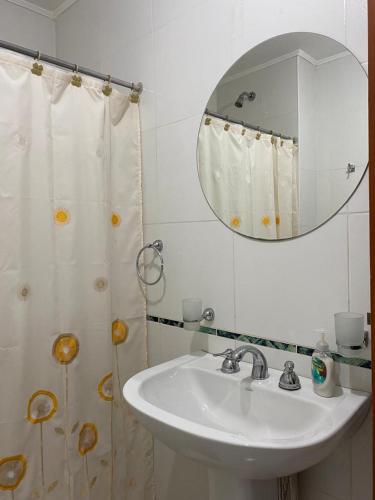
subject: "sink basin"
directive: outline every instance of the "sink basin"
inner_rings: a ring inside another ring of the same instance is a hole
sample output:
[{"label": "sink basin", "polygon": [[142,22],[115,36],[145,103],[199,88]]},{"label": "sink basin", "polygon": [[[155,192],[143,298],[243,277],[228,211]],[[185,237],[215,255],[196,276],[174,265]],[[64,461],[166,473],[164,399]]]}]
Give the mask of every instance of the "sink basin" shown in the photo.
[{"label": "sink basin", "polygon": [[[259,381],[251,378],[251,363],[241,363],[241,371],[235,374],[223,374],[220,369],[223,359],[202,353],[184,356],[141,372],[130,379],[124,386],[123,394],[138,418],[158,439],[177,452],[205,464],[216,472],[216,485],[226,473],[237,478],[246,478],[263,482],[295,473],[312,466],[328,456],[341,440],[351,431],[357,428],[366,415],[370,405],[370,394],[338,387],[335,397],[325,399],[314,394],[311,379],[300,377],[302,388],[293,392],[280,389],[277,385],[282,372],[270,369],[268,379]],[[248,496],[239,494],[235,498],[256,498],[256,494]],[[273,495],[264,493],[264,498],[271,499]]]}]

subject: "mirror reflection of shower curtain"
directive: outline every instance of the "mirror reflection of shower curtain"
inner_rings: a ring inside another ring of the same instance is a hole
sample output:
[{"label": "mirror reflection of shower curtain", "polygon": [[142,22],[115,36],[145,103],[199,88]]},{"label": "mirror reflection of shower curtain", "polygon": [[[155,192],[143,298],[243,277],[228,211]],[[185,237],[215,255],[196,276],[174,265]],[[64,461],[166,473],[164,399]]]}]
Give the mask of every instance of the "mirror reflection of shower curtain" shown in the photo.
[{"label": "mirror reflection of shower curtain", "polygon": [[288,238],[298,235],[299,225],[298,160],[298,149],[291,140],[284,140],[216,118],[204,115],[199,137],[198,150],[199,175],[203,190],[211,207],[224,223],[241,233],[257,238],[269,239]]},{"label": "mirror reflection of shower curtain", "polygon": [[150,500],[154,498],[152,482],[152,439],[139,424],[122,397],[122,386],[129,377],[147,366],[145,304],[136,276],[135,257],[143,244],[139,112],[138,105],[114,89],[109,98],[102,94],[102,83],[84,76],[81,88],[71,85],[71,74],[46,65],[40,77],[31,73],[32,59],[0,50],[0,361],[1,373],[0,396],[0,500],[38,499],[73,500],[84,498],[92,500]]}]

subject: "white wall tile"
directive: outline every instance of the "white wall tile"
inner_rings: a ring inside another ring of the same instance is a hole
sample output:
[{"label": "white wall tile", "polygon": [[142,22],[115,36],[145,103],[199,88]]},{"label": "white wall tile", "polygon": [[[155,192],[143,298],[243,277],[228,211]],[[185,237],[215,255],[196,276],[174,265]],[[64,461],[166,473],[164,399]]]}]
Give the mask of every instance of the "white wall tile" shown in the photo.
[{"label": "white wall tile", "polygon": [[303,489],[303,495],[302,500],[339,500],[335,497],[326,494],[315,487],[312,487],[308,489],[307,490]]},{"label": "white wall tile", "polygon": [[361,214],[350,214],[348,218],[349,246],[349,286],[350,310],[354,312],[359,312],[365,314],[370,311],[370,285],[369,250],[369,217],[367,213]]},{"label": "white wall tile", "polygon": [[131,44],[142,37],[149,34],[153,31],[152,22],[152,0],[106,0],[103,4],[102,20],[103,24],[103,33],[105,37],[104,43],[110,45],[121,61],[121,52],[129,44]]},{"label": "white wall tile", "polygon": [[316,340],[315,329],[322,328],[329,330],[329,339],[333,347],[335,343],[333,333],[333,312],[340,310],[346,310],[348,305],[347,260],[347,221],[345,215],[339,215],[319,229],[303,237],[290,241],[273,243],[269,242],[257,242],[235,235],[235,283],[236,305],[236,329],[241,332],[254,334],[259,336],[310,345],[314,345]]},{"label": "white wall tile", "polygon": [[79,0],[63,13],[59,17],[56,23],[56,44],[58,57],[86,67],[101,71],[103,59],[103,28],[102,23],[103,3],[98,0]]},{"label": "white wall tile", "polygon": [[182,1],[170,0],[153,0],[153,22],[155,29],[157,29],[175,19],[179,17],[185,16],[191,9],[198,5],[202,3],[207,0],[186,0]]},{"label": "white wall tile", "polygon": [[[145,225],[145,241],[152,241],[159,238],[165,243],[163,252],[165,264],[164,278],[157,285],[148,287],[148,312],[153,315],[173,319],[182,319],[182,299],[189,297],[200,297],[203,301],[203,307],[214,307],[216,314],[216,318],[212,325],[218,325],[223,328],[232,329],[234,325],[233,268],[233,246],[232,234],[220,222],[197,222],[193,223]],[[147,276],[150,281],[155,274],[155,270],[151,269]]]},{"label": "white wall tile", "polygon": [[162,356],[163,362],[168,361],[187,354],[196,353],[200,351],[208,351],[208,340],[209,335],[190,331],[180,328],[165,325],[161,325],[162,349]]},{"label": "white wall tile", "polygon": [[[335,371],[337,384],[343,387],[349,388],[354,390],[358,390],[367,392],[371,393],[371,370],[358,367],[354,366],[347,365],[340,363],[335,363]],[[368,357],[362,354],[361,354],[361,357]]]},{"label": "white wall tile", "polygon": [[201,116],[199,115],[182,121],[158,128],[157,133],[157,145],[159,196],[161,201],[159,212],[161,222],[199,221],[206,220],[217,220],[205,199],[199,182],[196,159],[196,148]]},{"label": "white wall tile", "polygon": [[154,450],[155,464],[156,492],[157,500],[207,500],[209,496],[208,487],[208,469],[198,462],[190,460],[174,452],[157,440],[155,440]]},{"label": "white wall tile", "polygon": [[314,32],[328,36],[340,42],[345,44],[345,0],[304,0],[284,2],[277,0],[269,0],[260,7],[252,2],[244,1],[233,1],[234,24],[232,29],[233,37],[233,48],[232,55],[235,60],[251,48],[260,43],[272,37],[289,32]]},{"label": "white wall tile", "polygon": [[163,362],[162,351],[162,342],[161,329],[160,324],[152,321],[147,321],[147,330],[148,338],[147,336],[148,344],[148,363],[150,367],[157,365]]},{"label": "white wall tile", "polygon": [[148,339],[149,361],[150,367],[176,358],[187,354],[196,353],[200,351],[208,352],[212,354],[222,352],[226,349],[230,348],[235,349],[235,340],[227,339],[214,335],[210,335],[203,333],[191,331],[184,329],[150,321],[148,321]]},{"label": "white wall tile", "polygon": [[346,0],[346,44],[347,46],[361,62],[367,61],[368,56],[367,43],[368,45],[367,34],[367,0]]},{"label": "white wall tile", "polygon": [[347,207],[348,212],[369,212],[369,193],[368,174],[368,170],[362,180],[356,191],[352,197],[349,201]]},{"label": "white wall tile", "polygon": [[[349,214],[348,221],[349,253],[349,294],[350,310],[353,312],[358,312],[365,315],[365,329],[369,331],[371,330],[366,321],[366,315],[370,310],[370,283],[369,250],[369,215],[366,213]],[[356,353],[359,357],[371,359],[371,341],[369,346],[362,349]]]},{"label": "white wall tile", "polygon": [[221,352],[228,348],[234,348],[235,344],[233,340],[229,339],[225,339],[212,335],[205,334],[167,325],[160,324],[159,333],[161,341],[161,358],[163,362],[168,361],[187,354],[197,353],[198,355],[201,351],[215,353]]},{"label": "white wall tile", "polygon": [[160,221],[159,212],[159,199],[158,178],[156,144],[156,129],[150,129],[146,130],[142,129],[142,184],[143,206],[143,223],[155,223]]},{"label": "white wall tile", "polygon": [[[269,367],[279,370],[283,370],[285,361],[289,360],[294,362],[295,366],[295,370],[298,375],[304,377],[311,379],[311,357],[299,354],[261,346],[257,345],[257,348],[263,352],[267,360]],[[367,392],[371,393],[371,370],[353,366],[346,365],[339,363],[335,363],[335,369],[336,383],[343,387]],[[236,341],[235,346],[236,348],[242,345],[248,345],[246,342]],[[244,361],[251,363],[252,359],[250,355],[245,357]]]},{"label": "white wall tile", "polygon": [[[220,78],[230,65],[231,37],[231,3],[223,0],[209,0],[189,10],[186,15],[164,26],[155,32],[156,60],[157,124],[163,125],[202,113],[211,94]],[[208,29],[213,22],[215,30]]]},{"label": "white wall tile", "polygon": [[[107,66],[103,67],[103,71],[106,75],[110,71],[115,77],[131,82],[142,82],[145,90],[153,92],[155,79],[154,72],[154,42],[152,33],[147,33],[141,37],[124,42],[123,47],[119,47],[116,42],[118,38],[107,37],[104,42],[103,51],[103,63]],[[156,125],[153,122],[152,126]]]},{"label": "white wall tile", "polygon": [[55,25],[54,21],[44,16],[38,14],[5,0],[0,0],[0,39],[26,47],[35,50],[39,50],[50,55],[54,56],[56,51],[55,42]]},{"label": "white wall tile", "polygon": [[[128,79],[143,79],[148,89],[141,100],[143,125],[144,155],[145,241],[161,237],[165,244],[166,279],[158,286],[149,288],[148,312],[160,316],[181,319],[181,299],[187,296],[201,296],[206,306],[212,305],[217,311],[217,326],[307,344],[315,344],[314,327],[330,327],[330,340],[333,344],[333,312],[347,309],[348,295],[347,216],[342,214],[314,233],[291,242],[259,243],[236,236],[218,222],[191,222],[213,217],[201,193],[196,174],[195,152],[198,118],[220,77],[238,57],[253,46],[272,36],[294,31],[310,31],[324,34],[348,45],[362,61],[366,60],[365,0],[302,0],[255,2],[244,0],[142,0],[138,2],[114,0],[105,3],[106,14],[102,15],[98,0],[80,0],[57,21],[60,56]],[[368,463],[363,464],[359,455],[369,438],[369,428],[364,427],[363,436],[352,441],[351,448],[356,461],[348,468],[347,459],[350,451],[344,446],[341,456],[325,461],[321,472],[306,477],[314,478],[303,491],[303,500],[345,500],[350,489],[347,478],[353,473],[353,500],[369,499],[371,474]],[[205,468],[175,455],[170,450],[160,454],[156,446],[156,471],[159,500],[205,500],[208,496]],[[152,362],[178,356],[200,347],[216,352],[235,342],[228,340],[153,323],[150,329],[149,346]],[[353,219],[350,214],[349,226],[350,253],[350,294],[352,307],[365,307],[368,259],[364,219]],[[369,389],[371,371],[340,365],[340,381],[346,386]],[[368,212],[367,178],[345,208],[350,212]],[[299,374],[309,375],[310,357],[283,353],[295,361]],[[280,368],[284,359],[277,351],[265,348],[271,365]],[[233,266],[233,238],[235,242],[236,283],[234,300]],[[168,221],[179,223],[165,224],[148,224]],[[235,324],[235,308],[239,320]],[[162,127],[156,133],[155,124]]]},{"label": "white wall tile", "polygon": [[[299,475],[300,495],[303,500],[309,493],[309,491],[317,489],[319,491],[338,500],[352,500],[351,493],[351,444],[350,440],[346,440],[326,459],[315,466],[303,472]],[[320,495],[314,498],[321,498]]]},{"label": "white wall tile", "polygon": [[[295,371],[299,376],[311,378],[311,357],[309,356],[301,355],[294,352],[285,351],[277,349],[260,346],[261,345],[255,345],[265,355],[269,367],[278,370],[283,371],[285,362],[288,361],[293,361],[295,365]],[[240,341],[235,341],[235,349],[243,345],[249,345],[248,343]],[[252,357],[250,354],[245,356],[244,362],[252,363]]]},{"label": "white wall tile", "polygon": [[372,442],[371,438],[372,428],[372,415],[370,412],[365,421],[354,436],[352,438],[352,500],[372,500]]}]

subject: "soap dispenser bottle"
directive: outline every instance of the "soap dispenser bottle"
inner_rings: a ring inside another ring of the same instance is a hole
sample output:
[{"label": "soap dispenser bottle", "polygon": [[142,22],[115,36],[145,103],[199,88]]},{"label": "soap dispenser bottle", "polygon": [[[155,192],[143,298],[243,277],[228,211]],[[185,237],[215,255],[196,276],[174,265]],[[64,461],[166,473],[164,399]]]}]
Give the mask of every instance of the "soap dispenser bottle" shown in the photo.
[{"label": "soap dispenser bottle", "polygon": [[335,389],[334,374],[334,361],[329,349],[329,345],[325,339],[326,331],[320,330],[316,333],[320,333],[321,339],[317,342],[316,347],[312,355],[312,375],[313,387],[316,394],[325,397],[333,397]]}]

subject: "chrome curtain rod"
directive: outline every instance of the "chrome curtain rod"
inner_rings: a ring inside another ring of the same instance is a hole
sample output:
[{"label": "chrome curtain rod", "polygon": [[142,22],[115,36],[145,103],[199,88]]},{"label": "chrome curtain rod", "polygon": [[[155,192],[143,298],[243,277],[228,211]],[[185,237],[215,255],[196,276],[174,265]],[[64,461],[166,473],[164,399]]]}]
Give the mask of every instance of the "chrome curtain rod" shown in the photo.
[{"label": "chrome curtain rod", "polygon": [[114,84],[128,88],[140,94],[142,93],[143,85],[141,82],[135,84],[118,79],[111,76],[100,73],[90,69],[67,62],[58,58],[43,54],[38,51],[33,50],[8,42],[0,40],[0,48],[2,48],[28,56],[38,60],[43,61],[62,68],[90,76],[97,79],[105,81],[109,81]]},{"label": "chrome curtain rod", "polygon": [[229,119],[228,115],[224,115],[210,111],[206,107],[205,114],[207,115],[228,121],[229,122],[241,125],[244,127],[267,134],[273,135],[282,139],[287,140],[293,140],[294,144],[298,142],[296,137],[292,137],[281,134],[261,127],[252,125],[239,120]]}]

